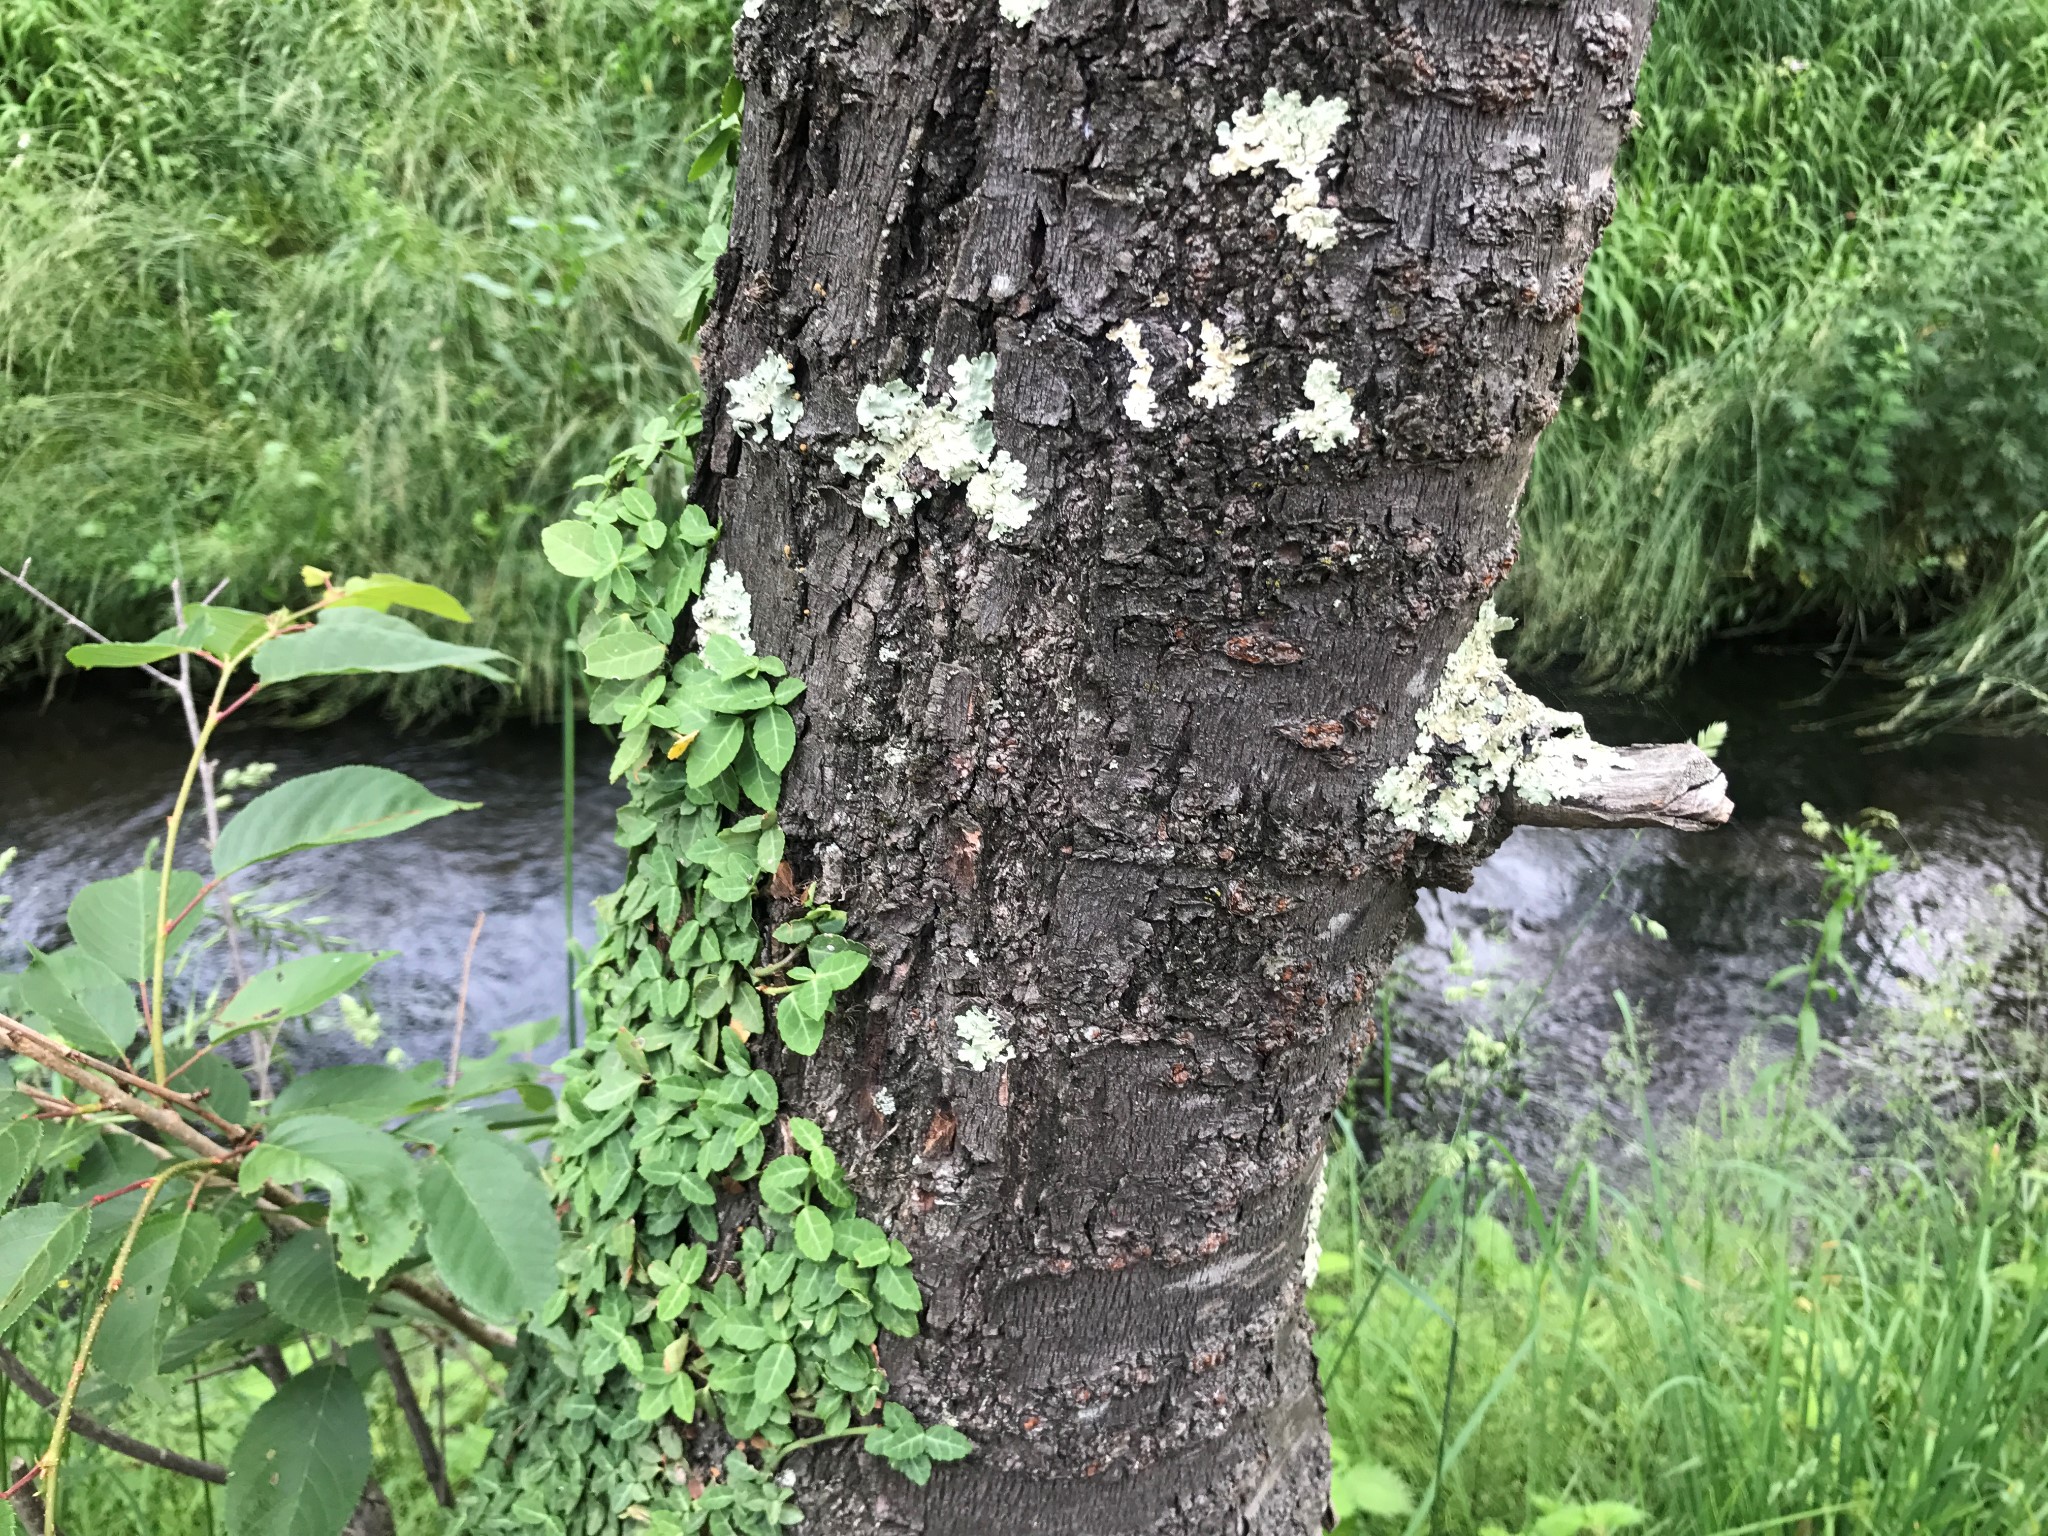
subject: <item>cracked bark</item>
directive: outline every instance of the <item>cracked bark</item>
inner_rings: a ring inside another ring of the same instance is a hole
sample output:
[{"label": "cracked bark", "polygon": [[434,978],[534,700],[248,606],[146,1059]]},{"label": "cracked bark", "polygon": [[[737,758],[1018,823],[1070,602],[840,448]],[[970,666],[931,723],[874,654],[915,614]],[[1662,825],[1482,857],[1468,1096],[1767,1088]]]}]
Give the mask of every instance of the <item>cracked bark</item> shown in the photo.
[{"label": "cracked bark", "polygon": [[[785,810],[796,876],[849,910],[876,963],[815,1060],[776,1062],[788,1107],[827,1124],[870,1211],[913,1249],[929,1303],[922,1337],[883,1351],[897,1394],[922,1416],[959,1423],[980,1449],[920,1490],[843,1447],[799,1459],[810,1532],[1286,1535],[1323,1526],[1329,1458],[1303,1302],[1302,1257],[1327,1118],[1373,1030],[1368,1002],[1393,953],[1417,883],[1468,870],[1515,812],[1500,806],[1472,849],[1420,847],[1371,806],[1371,785],[1413,745],[1412,716],[1515,553],[1513,507],[1570,365],[1582,272],[1614,203],[1611,177],[1653,0],[1057,0],[1027,28],[998,21],[993,0],[866,0],[859,8],[771,0],[736,38],[748,104],[734,227],[704,354],[713,387],[777,350],[793,361],[808,412],[791,442],[748,448],[714,415],[697,488],[754,595],[757,639],[812,682]],[[946,486],[887,530],[859,515],[859,485],[831,467],[864,384],[925,378],[984,350],[999,357],[994,422],[1041,505],[1024,533],[994,540]],[[1272,87],[1349,103],[1322,185],[1344,222],[1336,249],[1312,255],[1273,216],[1284,175],[1210,176],[1217,127]],[[1359,441],[1324,454],[1273,436],[1324,357],[1355,393]],[[1250,352],[1231,403],[1210,411],[1192,400],[1204,319]],[[1107,333],[1134,318],[1156,368],[1159,425],[1144,430],[1121,410],[1130,357]],[[999,1018],[1016,1055],[977,1074],[958,1057],[955,1016],[973,1006]]]}]

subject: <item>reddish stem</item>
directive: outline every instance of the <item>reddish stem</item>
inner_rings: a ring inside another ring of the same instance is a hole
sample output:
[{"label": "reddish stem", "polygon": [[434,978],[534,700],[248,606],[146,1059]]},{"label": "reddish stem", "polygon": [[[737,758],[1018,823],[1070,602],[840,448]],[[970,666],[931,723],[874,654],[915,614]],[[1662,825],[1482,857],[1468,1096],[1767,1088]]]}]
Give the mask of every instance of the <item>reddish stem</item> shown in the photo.
[{"label": "reddish stem", "polygon": [[224,721],[231,716],[259,692],[264,685],[260,682],[251,685],[238,699],[216,714],[215,723]]},{"label": "reddish stem", "polygon": [[144,1187],[152,1182],[152,1178],[143,1178],[120,1188],[94,1197],[88,1202],[91,1207],[113,1200]]},{"label": "reddish stem", "polygon": [[202,886],[198,893],[180,910],[176,916],[168,920],[164,926],[163,933],[167,936],[175,931],[179,924],[211,893],[223,882],[220,877]]},{"label": "reddish stem", "polygon": [[40,1475],[44,1469],[40,1461],[30,1466],[27,1472],[10,1487],[0,1494],[0,1503],[9,1500]]}]

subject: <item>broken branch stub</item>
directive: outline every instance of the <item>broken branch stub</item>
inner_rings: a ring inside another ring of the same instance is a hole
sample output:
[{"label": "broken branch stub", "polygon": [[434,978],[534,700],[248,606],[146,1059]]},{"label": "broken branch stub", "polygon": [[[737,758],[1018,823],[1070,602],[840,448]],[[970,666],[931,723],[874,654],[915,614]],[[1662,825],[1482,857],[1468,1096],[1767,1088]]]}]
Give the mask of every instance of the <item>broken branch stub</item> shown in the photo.
[{"label": "broken branch stub", "polygon": [[1693,744],[1656,744],[1604,749],[1592,755],[1557,798],[1541,804],[1515,795],[1509,807],[1509,820],[1518,825],[1580,829],[1660,827],[1681,831],[1706,831],[1726,824],[1734,812],[1725,775],[1705,752]]}]

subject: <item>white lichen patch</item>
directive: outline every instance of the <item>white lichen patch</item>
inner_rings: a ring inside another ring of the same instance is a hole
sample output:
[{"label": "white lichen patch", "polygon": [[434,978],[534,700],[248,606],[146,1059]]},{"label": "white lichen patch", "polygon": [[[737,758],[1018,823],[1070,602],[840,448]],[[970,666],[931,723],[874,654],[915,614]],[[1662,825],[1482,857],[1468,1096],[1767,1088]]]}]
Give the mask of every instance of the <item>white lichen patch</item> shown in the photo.
[{"label": "white lichen patch", "polygon": [[1212,410],[1230,402],[1237,393],[1236,372],[1249,361],[1249,354],[1241,346],[1230,342],[1220,327],[1213,322],[1205,320],[1202,325],[1202,353],[1203,372],[1191,389],[1193,399]]},{"label": "white lichen patch", "polygon": [[1305,1286],[1312,1286],[1318,1278],[1322,1250],[1320,1240],[1320,1222],[1325,1208],[1328,1191],[1327,1154],[1319,1163],[1316,1186],[1309,1205],[1305,1222],[1306,1230],[1302,1278]]},{"label": "white lichen patch", "polygon": [[[861,508],[866,516],[886,527],[929,495],[935,481],[966,486],[969,508],[1002,532],[1024,527],[1038,503],[1025,496],[1026,476],[1023,464],[995,445],[994,424],[988,419],[994,404],[995,356],[959,357],[948,368],[949,386],[936,402],[927,401],[919,390],[901,380],[864,387],[856,406],[856,419],[868,435],[834,455],[838,469],[852,476],[868,475]],[[915,470],[926,472],[922,484],[912,480]]]},{"label": "white lichen patch", "polygon": [[751,634],[752,598],[738,573],[728,569],[722,560],[713,559],[705,578],[702,593],[691,610],[699,638],[700,648],[704,640],[714,634],[726,635],[749,653],[755,652],[755,643]]},{"label": "white lichen patch", "polygon": [[1341,387],[1341,376],[1336,363],[1319,358],[1309,365],[1302,388],[1309,404],[1281,422],[1274,430],[1275,441],[1283,442],[1290,436],[1301,436],[1316,452],[1328,452],[1339,444],[1355,442],[1359,435],[1353,411],[1353,393]]},{"label": "white lichen patch", "polygon": [[878,1114],[886,1118],[896,1112],[897,1104],[893,1095],[886,1087],[876,1087],[871,1094],[871,1099]]},{"label": "white lichen patch", "polygon": [[1343,99],[1322,97],[1305,104],[1299,92],[1268,88],[1260,108],[1243,107],[1216,130],[1222,148],[1210,159],[1210,173],[1220,178],[1277,167],[1291,179],[1276,199],[1273,212],[1284,220],[1290,233],[1314,251],[1330,249],[1338,239],[1339,219],[1335,211],[1321,206],[1321,167],[1330,154],[1336,134],[1350,118],[1350,108]]},{"label": "white lichen patch", "polygon": [[1109,333],[1108,340],[1121,343],[1130,358],[1131,368],[1129,385],[1123,401],[1123,409],[1129,419],[1148,429],[1157,426],[1157,397],[1153,388],[1154,364],[1144,342],[1141,328],[1135,320],[1128,320]]},{"label": "white lichen patch", "polygon": [[749,373],[726,384],[731,418],[738,432],[756,445],[786,440],[806,410],[794,388],[795,380],[791,362],[779,353],[766,354]]},{"label": "white lichen patch", "polygon": [[1000,13],[1004,19],[1019,27],[1025,27],[1049,6],[1051,0],[1001,0]]},{"label": "white lichen patch", "polygon": [[1416,714],[1417,743],[1406,761],[1385,773],[1374,787],[1374,799],[1400,826],[1448,844],[1463,844],[1472,834],[1482,797],[1510,788],[1530,803],[1553,803],[1617,761],[1619,755],[1589,739],[1581,715],[1554,710],[1520,690],[1493,649],[1493,636],[1512,627],[1513,621],[1498,616],[1491,600],[1483,605],[1474,628],[1451,657],[1434,695]]},{"label": "white lichen patch", "polygon": [[954,1023],[959,1042],[956,1052],[957,1058],[977,1073],[984,1072],[990,1065],[1014,1059],[1014,1047],[1003,1032],[1001,1021],[979,1006],[969,1008],[956,1016]]}]

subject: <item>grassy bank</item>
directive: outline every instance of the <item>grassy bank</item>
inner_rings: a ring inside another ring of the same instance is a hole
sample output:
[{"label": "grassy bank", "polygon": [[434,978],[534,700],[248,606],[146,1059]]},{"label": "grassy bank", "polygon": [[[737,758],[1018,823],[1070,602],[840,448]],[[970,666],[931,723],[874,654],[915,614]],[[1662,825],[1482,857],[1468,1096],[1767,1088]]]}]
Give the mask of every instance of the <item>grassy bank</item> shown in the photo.
[{"label": "grassy bank", "polygon": [[1930,720],[1972,707],[2034,705],[2026,686],[1978,695],[1987,678],[2048,683],[2029,637],[2048,617],[2039,583],[2012,580],[2014,544],[2042,539],[2033,521],[2048,501],[2048,3],[2038,0],[1686,0],[1663,7],[1642,87],[1643,124],[1624,157],[1620,211],[1588,275],[1577,391],[1543,441],[1525,507],[1526,560],[1505,592],[1524,620],[1524,659],[1580,656],[1598,676],[1635,683],[1668,670],[1713,633],[1816,621],[1872,637],[1915,636],[1907,673],[1928,677],[1919,706]]},{"label": "grassy bank", "polygon": [[[161,623],[168,579],[231,580],[230,601],[261,609],[290,592],[302,560],[348,569],[431,569],[478,600],[479,641],[520,657],[530,705],[550,700],[564,593],[538,554],[537,522],[558,509],[573,477],[604,461],[641,417],[686,384],[672,313],[707,208],[703,188],[687,183],[695,130],[727,76],[725,0],[579,0],[541,7],[514,0],[119,0],[22,0],[0,8],[0,490],[0,560],[34,558],[44,584],[113,633],[149,633]],[[47,671],[63,638],[10,591],[0,595],[0,681]],[[413,693],[401,705],[462,706],[464,695]]]},{"label": "grassy bank", "polygon": [[[1990,998],[2019,999],[2011,957],[1983,954],[1861,1013],[1862,1067],[1846,1091],[1783,1051],[1792,1018],[1771,1047],[1733,1065],[1727,1090],[1691,1124],[1657,1125],[1642,1107],[1645,1070],[1631,1021],[1615,1065],[1617,1098],[1638,1112],[1585,1132],[1600,1154],[1534,1179],[1472,1126],[1512,1069],[1512,1043],[1481,1028],[1437,1077],[1462,1114],[1448,1143],[1390,1124],[1374,1104],[1341,1121],[1324,1220],[1320,1283],[1312,1298],[1335,1449],[1343,1535],[1565,1536],[1637,1529],[1663,1536],[1906,1536],[1931,1532],[2023,1536],[2048,1522],[2048,1125],[2032,1032],[1994,1026]],[[1798,1004],[1804,974],[1758,1009]]]}]

